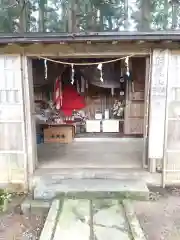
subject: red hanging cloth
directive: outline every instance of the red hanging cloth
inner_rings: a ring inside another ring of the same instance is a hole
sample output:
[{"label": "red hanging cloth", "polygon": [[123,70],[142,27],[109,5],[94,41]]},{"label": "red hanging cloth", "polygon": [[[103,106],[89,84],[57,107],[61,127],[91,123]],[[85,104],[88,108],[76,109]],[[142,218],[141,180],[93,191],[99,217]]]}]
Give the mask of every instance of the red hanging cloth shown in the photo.
[{"label": "red hanging cloth", "polygon": [[55,82],[54,93],[54,103],[57,110],[61,110],[60,109],[62,105],[62,84],[60,76],[59,78],[58,76]]},{"label": "red hanging cloth", "polygon": [[63,94],[63,101],[61,109],[63,113],[67,116],[71,116],[74,110],[79,110],[85,108],[85,106],[86,106],[84,97],[81,96],[77,91],[74,86],[70,85],[68,85],[64,87]]}]

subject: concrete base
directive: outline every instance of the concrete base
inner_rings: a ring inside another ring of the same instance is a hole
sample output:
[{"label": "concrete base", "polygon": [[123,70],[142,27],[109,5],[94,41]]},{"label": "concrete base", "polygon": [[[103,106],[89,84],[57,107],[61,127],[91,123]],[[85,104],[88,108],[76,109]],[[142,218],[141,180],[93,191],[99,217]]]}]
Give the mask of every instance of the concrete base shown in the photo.
[{"label": "concrete base", "polygon": [[149,197],[149,191],[144,181],[127,179],[121,180],[99,179],[66,179],[62,180],[52,179],[51,181],[49,180],[40,181],[34,189],[34,199],[38,199],[51,200],[56,197],[63,196],[82,198],[127,198],[147,200]]},{"label": "concrete base", "polygon": [[27,197],[22,203],[21,205],[21,209],[24,214],[37,213],[37,211],[44,212],[44,213],[48,213],[49,209],[51,206],[51,201],[37,200],[32,199],[31,197]]},{"label": "concrete base", "polygon": [[42,144],[38,145],[38,154],[39,168],[44,168],[48,169],[55,168],[59,169],[68,168],[74,169],[85,168],[115,168],[119,169],[128,168],[132,168],[141,169],[142,165],[143,149],[143,139],[114,139],[111,138],[107,139],[103,139],[107,141],[100,140],[98,141],[86,141],[84,138],[82,142],[75,141],[70,144]]}]

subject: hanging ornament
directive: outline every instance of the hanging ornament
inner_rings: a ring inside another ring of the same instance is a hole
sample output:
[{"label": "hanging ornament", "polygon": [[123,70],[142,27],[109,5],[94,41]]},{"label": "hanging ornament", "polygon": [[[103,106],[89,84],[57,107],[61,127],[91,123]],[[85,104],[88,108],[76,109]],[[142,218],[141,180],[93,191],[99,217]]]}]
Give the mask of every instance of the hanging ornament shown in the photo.
[{"label": "hanging ornament", "polygon": [[47,60],[45,58],[44,63],[45,74],[45,78],[47,81]]},{"label": "hanging ornament", "polygon": [[97,67],[100,72],[100,81],[103,82],[103,77],[102,66],[103,68],[102,63],[100,63],[100,65],[99,63]]},{"label": "hanging ornament", "polygon": [[88,89],[88,81],[86,79],[85,88]]},{"label": "hanging ornament", "polygon": [[132,80],[132,92],[134,93],[135,92],[134,83]]},{"label": "hanging ornament", "polygon": [[85,81],[83,77],[81,75],[81,93],[84,93],[85,91]]},{"label": "hanging ornament", "polygon": [[130,76],[129,69],[129,57],[127,56],[125,60],[126,68],[126,73],[128,77]]},{"label": "hanging ornament", "polygon": [[71,75],[71,83],[73,86],[74,82],[74,64],[71,64],[71,72],[72,70]]},{"label": "hanging ornament", "polygon": [[76,81],[77,87],[77,92],[80,93],[80,86],[78,85],[80,85],[78,80]]},{"label": "hanging ornament", "polygon": [[114,96],[114,88],[111,88],[111,95]]},{"label": "hanging ornament", "polygon": [[124,77],[122,75],[120,78],[120,83],[124,83]]}]

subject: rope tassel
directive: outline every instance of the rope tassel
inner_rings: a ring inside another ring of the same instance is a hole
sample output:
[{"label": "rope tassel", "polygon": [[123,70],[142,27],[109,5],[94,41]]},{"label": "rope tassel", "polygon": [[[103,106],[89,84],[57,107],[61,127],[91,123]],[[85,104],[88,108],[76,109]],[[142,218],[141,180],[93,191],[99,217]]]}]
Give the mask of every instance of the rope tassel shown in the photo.
[{"label": "rope tassel", "polygon": [[129,58],[128,55],[125,59],[126,67],[126,73],[129,78],[130,73],[129,72]]},{"label": "rope tassel", "polygon": [[98,68],[98,69],[100,72],[100,81],[103,82],[103,74],[102,67],[103,67],[102,63],[100,63],[97,68]]},{"label": "rope tassel", "polygon": [[71,64],[71,72],[72,70],[71,75],[71,83],[73,86],[74,82],[74,64]]},{"label": "rope tassel", "polygon": [[44,63],[45,75],[45,79],[47,79],[47,59],[44,59]]}]

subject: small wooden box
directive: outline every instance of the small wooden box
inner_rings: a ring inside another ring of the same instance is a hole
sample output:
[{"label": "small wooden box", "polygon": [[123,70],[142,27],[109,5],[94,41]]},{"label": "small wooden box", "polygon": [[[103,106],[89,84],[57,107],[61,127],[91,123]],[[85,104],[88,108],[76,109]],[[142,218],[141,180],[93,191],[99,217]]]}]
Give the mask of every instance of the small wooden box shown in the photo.
[{"label": "small wooden box", "polygon": [[73,126],[56,126],[58,127],[52,126],[54,127],[51,127],[44,129],[44,142],[47,143],[71,143],[73,140],[73,130],[74,132]]}]

